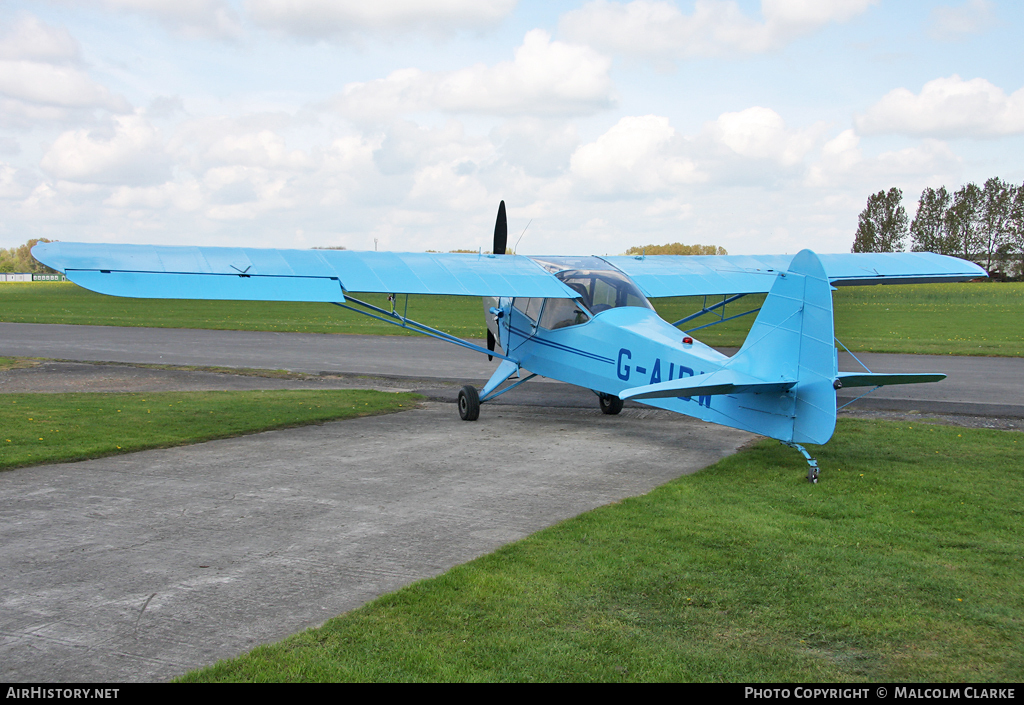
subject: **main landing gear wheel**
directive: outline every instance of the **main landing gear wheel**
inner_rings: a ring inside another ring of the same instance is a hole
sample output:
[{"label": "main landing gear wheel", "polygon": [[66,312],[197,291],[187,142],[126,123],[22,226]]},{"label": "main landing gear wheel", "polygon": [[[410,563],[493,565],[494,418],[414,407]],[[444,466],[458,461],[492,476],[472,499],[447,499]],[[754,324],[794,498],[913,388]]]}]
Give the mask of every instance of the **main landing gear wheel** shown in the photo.
[{"label": "main landing gear wheel", "polygon": [[480,404],[478,392],[473,386],[464,386],[460,391],[458,397],[458,406],[460,418],[465,421],[474,421],[479,418],[480,408]]},{"label": "main landing gear wheel", "polygon": [[623,400],[616,396],[604,394],[600,394],[599,399],[600,407],[602,412],[607,415],[616,415],[620,413],[623,408],[624,403]]}]

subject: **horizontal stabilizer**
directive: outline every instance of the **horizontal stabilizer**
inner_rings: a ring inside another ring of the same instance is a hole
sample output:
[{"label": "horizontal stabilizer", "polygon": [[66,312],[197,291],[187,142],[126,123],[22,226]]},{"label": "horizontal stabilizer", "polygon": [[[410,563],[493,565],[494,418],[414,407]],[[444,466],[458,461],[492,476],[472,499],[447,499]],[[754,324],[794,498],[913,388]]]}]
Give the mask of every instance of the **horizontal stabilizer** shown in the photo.
[{"label": "horizontal stabilizer", "polygon": [[850,387],[869,387],[893,385],[937,382],[946,378],[946,374],[936,373],[918,373],[896,374],[848,372],[840,372],[837,377],[843,388]]},{"label": "horizontal stabilizer", "polygon": [[732,370],[725,369],[709,374],[683,378],[627,389],[619,393],[620,399],[645,399],[696,396],[707,396],[746,393],[779,393],[787,391],[796,384],[796,380],[766,382],[761,379]]}]

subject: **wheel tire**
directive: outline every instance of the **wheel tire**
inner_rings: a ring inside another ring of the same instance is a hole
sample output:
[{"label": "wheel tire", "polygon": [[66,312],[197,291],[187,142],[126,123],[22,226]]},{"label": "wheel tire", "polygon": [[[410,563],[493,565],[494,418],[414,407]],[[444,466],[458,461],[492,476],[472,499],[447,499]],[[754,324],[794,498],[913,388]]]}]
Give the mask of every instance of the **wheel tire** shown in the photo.
[{"label": "wheel tire", "polygon": [[611,395],[601,394],[599,398],[600,407],[602,412],[607,415],[616,415],[620,413],[623,408],[624,402],[619,397]]},{"label": "wheel tire", "polygon": [[479,418],[480,406],[479,396],[477,390],[471,386],[464,386],[460,391],[458,397],[458,406],[460,418],[465,421],[474,421]]}]

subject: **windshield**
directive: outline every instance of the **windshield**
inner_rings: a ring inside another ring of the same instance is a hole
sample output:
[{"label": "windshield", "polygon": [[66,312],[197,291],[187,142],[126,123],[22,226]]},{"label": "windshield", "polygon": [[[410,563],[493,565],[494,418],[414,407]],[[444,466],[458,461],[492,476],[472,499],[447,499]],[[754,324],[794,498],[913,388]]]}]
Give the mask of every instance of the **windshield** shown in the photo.
[{"label": "windshield", "polygon": [[644,307],[653,310],[653,307],[634,284],[620,272],[605,270],[588,270],[576,269],[557,272],[556,277],[579,294],[579,300],[594,314],[612,308],[627,306]]}]

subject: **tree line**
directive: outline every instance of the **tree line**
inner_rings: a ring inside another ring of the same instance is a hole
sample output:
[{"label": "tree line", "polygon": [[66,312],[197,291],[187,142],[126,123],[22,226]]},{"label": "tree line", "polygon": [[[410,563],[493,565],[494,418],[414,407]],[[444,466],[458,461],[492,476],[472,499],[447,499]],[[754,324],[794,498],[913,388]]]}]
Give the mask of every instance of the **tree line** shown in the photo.
[{"label": "tree line", "polygon": [[987,180],[982,188],[970,182],[951,194],[943,185],[937,189],[929,187],[922,192],[914,219],[910,222],[902,202],[902,191],[896,187],[870,195],[864,210],[860,213],[852,252],[896,252],[905,250],[908,239],[911,251],[936,253],[950,255],[974,262],[986,269],[992,277],[1000,279],[1018,279],[1024,277],[1024,184],[1017,186],[994,177]]},{"label": "tree line", "polygon": [[13,272],[26,273],[55,273],[55,271],[34,259],[31,254],[31,248],[40,242],[50,242],[49,239],[29,239],[26,244],[8,249],[0,248],[0,273],[9,273]]},{"label": "tree line", "polygon": [[728,255],[727,251],[720,246],[696,244],[688,245],[676,242],[663,245],[650,245],[630,247],[623,255],[695,255],[699,256],[716,255]]}]

